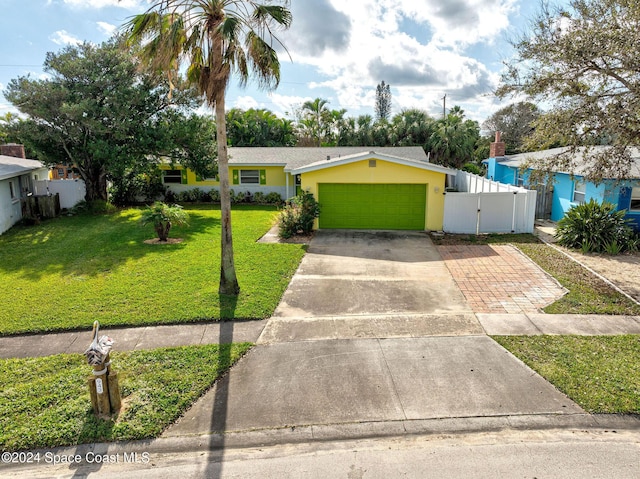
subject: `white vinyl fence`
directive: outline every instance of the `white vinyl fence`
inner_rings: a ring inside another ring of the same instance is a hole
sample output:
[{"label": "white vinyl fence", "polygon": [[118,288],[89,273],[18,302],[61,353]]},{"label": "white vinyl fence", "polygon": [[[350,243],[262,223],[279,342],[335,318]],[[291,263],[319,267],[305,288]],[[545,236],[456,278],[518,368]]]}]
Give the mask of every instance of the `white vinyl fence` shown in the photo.
[{"label": "white vinyl fence", "polygon": [[447,192],[445,196],[443,230],[449,233],[475,234],[486,233],[533,233],[534,226],[536,203],[536,191],[499,183],[479,176],[460,171],[456,177],[456,192]]},{"label": "white vinyl fence", "polygon": [[86,188],[83,180],[47,180],[43,181],[34,181],[34,195],[46,195],[59,193],[60,197],[60,207],[64,209],[71,208],[80,202],[85,200]]}]

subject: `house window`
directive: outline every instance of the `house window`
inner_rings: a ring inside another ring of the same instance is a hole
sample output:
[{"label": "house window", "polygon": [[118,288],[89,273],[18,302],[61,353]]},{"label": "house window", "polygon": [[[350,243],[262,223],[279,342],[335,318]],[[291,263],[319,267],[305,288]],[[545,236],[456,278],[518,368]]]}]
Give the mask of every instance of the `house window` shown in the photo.
[{"label": "house window", "polygon": [[259,170],[240,170],[240,184],[260,184],[260,174]]},{"label": "house window", "polygon": [[164,179],[163,177],[164,183],[175,183],[180,184],[182,181],[182,175],[181,170],[164,170]]},{"label": "house window", "polygon": [[524,179],[523,170],[518,169],[516,173],[516,186],[523,187],[524,185]]},{"label": "house window", "polygon": [[632,211],[640,211],[640,187],[633,187],[632,189],[630,207],[629,209]]},{"label": "house window", "polygon": [[585,202],[586,190],[586,185],[584,182],[580,181],[576,181],[574,184],[573,202],[578,203],[583,203]]},{"label": "house window", "polygon": [[9,181],[9,183],[10,195],[12,200],[16,200],[17,198],[17,196],[15,186],[13,181]]}]

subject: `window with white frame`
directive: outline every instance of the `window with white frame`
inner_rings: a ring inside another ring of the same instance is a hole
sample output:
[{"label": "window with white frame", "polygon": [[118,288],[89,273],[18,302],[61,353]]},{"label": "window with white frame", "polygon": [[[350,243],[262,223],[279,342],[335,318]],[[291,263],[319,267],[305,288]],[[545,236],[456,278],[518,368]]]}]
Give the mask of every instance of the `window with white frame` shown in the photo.
[{"label": "window with white frame", "polygon": [[586,184],[582,181],[575,181],[574,186],[573,199],[572,201],[576,203],[584,203],[586,194]]},{"label": "window with white frame", "polygon": [[14,200],[18,199],[17,197],[17,193],[15,185],[13,181],[9,181],[10,196],[12,200]]},{"label": "window with white frame", "polygon": [[630,208],[628,208],[632,211],[640,211],[640,187],[634,187],[632,188],[631,197]]},{"label": "window with white frame", "polygon": [[260,184],[260,174],[259,170],[240,170],[240,184]]}]

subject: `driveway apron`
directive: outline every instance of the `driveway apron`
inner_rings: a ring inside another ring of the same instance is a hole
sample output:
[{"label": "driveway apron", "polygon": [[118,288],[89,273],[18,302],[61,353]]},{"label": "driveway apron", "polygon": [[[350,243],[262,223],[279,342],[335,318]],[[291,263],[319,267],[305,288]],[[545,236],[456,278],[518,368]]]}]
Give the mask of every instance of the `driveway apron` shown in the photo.
[{"label": "driveway apron", "polygon": [[165,436],[253,430],[312,425],[401,422],[426,419],[585,413],[578,406],[485,334],[428,236],[419,232],[318,231],[274,315],[268,322],[255,348],[244,358],[176,423],[165,432]]}]

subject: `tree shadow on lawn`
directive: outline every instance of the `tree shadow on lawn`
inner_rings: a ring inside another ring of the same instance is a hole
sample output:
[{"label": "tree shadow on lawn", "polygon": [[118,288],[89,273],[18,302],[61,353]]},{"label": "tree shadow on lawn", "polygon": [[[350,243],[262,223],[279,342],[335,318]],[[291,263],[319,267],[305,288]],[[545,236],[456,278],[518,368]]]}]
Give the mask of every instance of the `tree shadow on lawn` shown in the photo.
[{"label": "tree shadow on lawn", "polygon": [[111,215],[62,217],[31,226],[16,226],[0,237],[0,271],[11,273],[19,272],[24,278],[36,281],[49,274],[59,274],[63,276],[93,277],[110,272],[128,262],[150,256],[168,255],[188,248],[190,244],[201,240],[204,234],[214,239],[219,234],[220,219],[213,216],[213,210],[189,210],[189,226],[172,228],[169,238],[182,238],[184,242],[173,244],[145,244],[144,241],[156,237],[152,225],[140,226],[139,215],[135,209],[127,209]]},{"label": "tree shadow on lawn", "polygon": [[[222,474],[222,459],[226,446],[224,433],[227,426],[229,397],[229,371],[224,376],[218,379],[215,389],[214,404],[210,421],[210,431],[215,433],[210,435],[209,454],[204,477],[213,479],[220,478]],[[220,307],[220,318],[225,314],[230,314],[234,317],[238,299],[238,296],[219,295]],[[222,321],[220,324],[219,345],[232,344],[234,337],[234,321]],[[218,359],[221,369],[226,364],[231,364],[231,349],[219,348],[220,352]]]}]

